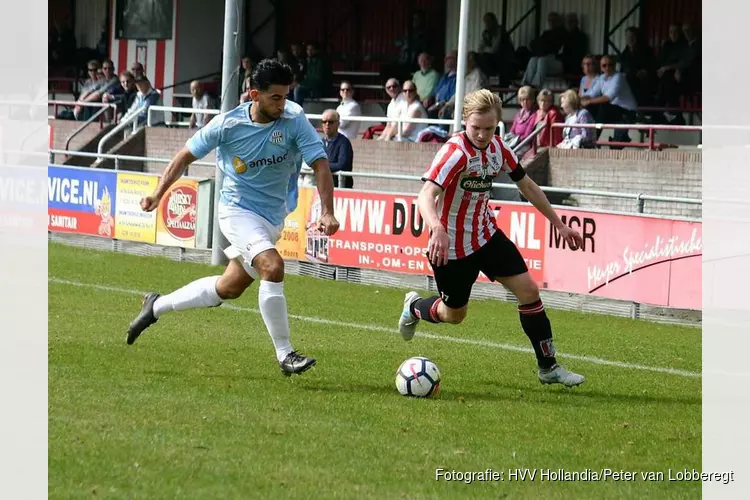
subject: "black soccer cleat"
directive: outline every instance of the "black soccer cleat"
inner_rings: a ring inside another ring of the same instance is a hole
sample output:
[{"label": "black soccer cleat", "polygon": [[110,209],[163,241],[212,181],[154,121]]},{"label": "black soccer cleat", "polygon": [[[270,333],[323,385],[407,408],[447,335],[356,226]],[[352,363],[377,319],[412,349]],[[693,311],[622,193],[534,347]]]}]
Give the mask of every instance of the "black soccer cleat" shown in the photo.
[{"label": "black soccer cleat", "polygon": [[300,374],[306,371],[314,365],[316,364],[316,358],[305,356],[300,354],[292,350],[280,364],[281,371],[283,375],[289,377],[293,374]]},{"label": "black soccer cleat", "polygon": [[151,292],[145,295],[142,300],[142,307],[139,314],[129,326],[127,340],[127,345],[132,345],[145,329],[157,321],[157,319],[154,315],[153,311],[154,303],[161,296],[157,293]]}]

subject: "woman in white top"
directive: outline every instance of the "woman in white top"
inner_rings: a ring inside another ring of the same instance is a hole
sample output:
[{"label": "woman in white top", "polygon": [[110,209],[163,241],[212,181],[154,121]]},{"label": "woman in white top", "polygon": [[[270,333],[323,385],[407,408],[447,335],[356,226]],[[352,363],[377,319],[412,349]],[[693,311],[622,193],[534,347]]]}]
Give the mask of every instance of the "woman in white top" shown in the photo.
[{"label": "woman in white top", "polygon": [[[417,92],[417,88],[413,81],[408,80],[403,83],[402,89],[405,99],[402,105],[401,117],[418,118],[428,118],[428,114],[421,101]],[[416,142],[419,132],[428,127],[428,124],[422,123],[403,123],[402,127],[401,141]]]},{"label": "woman in white top", "polygon": [[361,108],[357,101],[353,99],[354,92],[353,87],[349,81],[343,80],[340,85],[340,94],[342,101],[337,107],[337,111],[340,117],[339,132],[350,140],[355,139],[359,133],[359,127],[361,122],[355,121],[349,121],[345,120],[345,116],[361,116]]}]

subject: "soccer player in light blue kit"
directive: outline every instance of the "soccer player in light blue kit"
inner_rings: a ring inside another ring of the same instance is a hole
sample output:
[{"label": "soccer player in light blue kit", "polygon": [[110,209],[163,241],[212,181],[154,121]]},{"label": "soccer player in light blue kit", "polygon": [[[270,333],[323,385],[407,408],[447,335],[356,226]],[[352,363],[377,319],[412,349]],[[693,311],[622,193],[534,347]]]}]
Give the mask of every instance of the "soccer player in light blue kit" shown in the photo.
[{"label": "soccer player in light blue kit", "polygon": [[302,159],[314,170],[322,207],[317,229],[327,235],[333,235],[340,226],[333,214],[333,180],[321,138],[309,122],[300,106],[285,99],[293,79],[292,69],[277,60],[263,60],[253,69],[250,101],[216,117],[187,141],[186,145],[170,162],[153,194],[140,200],[143,211],[154,211],[166,191],[185,171],[190,164],[216,148],[217,164],[224,174],[218,213],[220,229],[231,245],[224,251],[230,261],[223,275],[201,278],[167,295],[151,292],[144,296],[141,311],[129,326],[127,343],[131,344],[166,312],[194,308],[219,306],[224,300],[238,298],[254,281],[259,279],[259,309],[274,345],[282,373],[287,376],[305,371],[315,364],[316,359],[296,352],[291,345],[286,300],[284,293],[284,263],[275,246],[281,234],[285,218],[297,205],[297,181]]}]

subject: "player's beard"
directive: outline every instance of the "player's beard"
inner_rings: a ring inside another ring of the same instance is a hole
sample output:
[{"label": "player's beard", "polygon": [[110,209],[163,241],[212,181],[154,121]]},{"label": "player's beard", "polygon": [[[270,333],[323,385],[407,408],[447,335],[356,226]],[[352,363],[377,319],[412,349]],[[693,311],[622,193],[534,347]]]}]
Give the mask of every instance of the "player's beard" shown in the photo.
[{"label": "player's beard", "polygon": [[259,106],[258,112],[267,120],[270,121],[274,121],[278,119],[281,115],[281,111],[277,114],[272,113],[267,110],[262,106]]}]

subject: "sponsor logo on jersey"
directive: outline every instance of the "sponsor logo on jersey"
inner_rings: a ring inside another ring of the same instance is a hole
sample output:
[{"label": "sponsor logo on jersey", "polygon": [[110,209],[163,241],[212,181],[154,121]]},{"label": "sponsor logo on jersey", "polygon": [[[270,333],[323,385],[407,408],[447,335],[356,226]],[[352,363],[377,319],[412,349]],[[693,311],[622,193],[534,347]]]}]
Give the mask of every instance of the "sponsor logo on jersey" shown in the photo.
[{"label": "sponsor logo on jersey", "polygon": [[238,174],[242,174],[246,172],[248,167],[246,163],[240,158],[235,156],[232,160],[232,164],[236,173]]},{"label": "sponsor logo on jersey", "polygon": [[277,131],[272,132],[270,139],[271,142],[278,145],[282,144],[284,140],[283,132],[279,130],[275,130]]},{"label": "sponsor logo on jersey", "polygon": [[247,163],[247,168],[254,168],[274,165],[285,162],[287,160],[289,153],[285,153],[284,155],[273,155],[266,158],[256,159],[258,160],[252,160]]},{"label": "sponsor logo on jersey", "polygon": [[464,177],[460,182],[460,187],[466,191],[473,192],[486,192],[491,190],[492,186],[493,178],[489,176],[482,177]]}]

